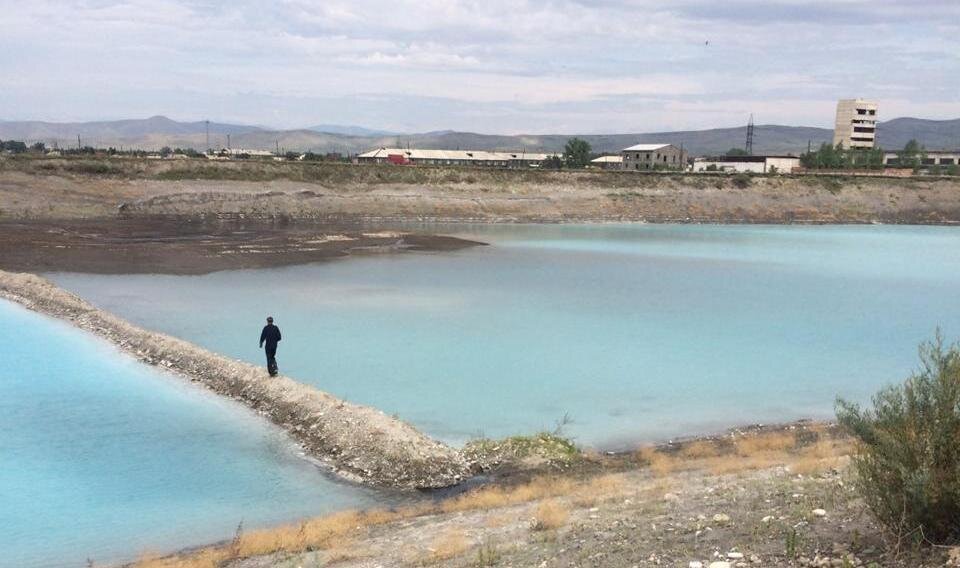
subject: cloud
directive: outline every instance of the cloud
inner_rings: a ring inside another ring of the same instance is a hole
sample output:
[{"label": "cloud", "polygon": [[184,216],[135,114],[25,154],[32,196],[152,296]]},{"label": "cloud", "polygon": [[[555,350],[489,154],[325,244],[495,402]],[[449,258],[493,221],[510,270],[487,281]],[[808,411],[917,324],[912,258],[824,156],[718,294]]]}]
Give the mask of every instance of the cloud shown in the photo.
[{"label": "cloud", "polygon": [[[444,0],[206,1],[198,0],[70,1],[35,0],[8,4],[0,21],[0,81],[5,87],[4,119],[88,119],[166,114],[195,119],[207,117],[286,127],[325,122],[350,122],[392,128],[401,121],[414,130],[470,127],[475,130],[556,131],[561,127],[594,131],[632,125],[658,131],[677,125],[704,128],[728,123],[748,111],[771,115],[770,122],[829,126],[835,99],[861,95],[879,100],[891,112],[945,118],[960,115],[960,38],[960,2],[940,0],[904,3],[891,0],[732,0],[722,3],[694,0],[663,2],[620,0],[500,0],[453,2]],[[403,101],[404,107],[370,105],[373,95],[389,101]],[[268,109],[248,101],[271,101]]]}]

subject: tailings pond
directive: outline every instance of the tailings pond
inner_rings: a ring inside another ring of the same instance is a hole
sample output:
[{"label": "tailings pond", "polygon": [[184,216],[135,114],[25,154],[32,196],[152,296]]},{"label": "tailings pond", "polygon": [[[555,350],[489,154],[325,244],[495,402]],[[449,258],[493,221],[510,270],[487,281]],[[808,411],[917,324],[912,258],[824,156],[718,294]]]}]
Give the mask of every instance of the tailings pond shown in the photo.
[{"label": "tailings pond", "polygon": [[472,237],[492,244],[456,252],[371,255],[294,267],[222,272],[201,276],[52,274],[53,280],[96,304],[145,327],[173,334],[232,357],[263,363],[257,340],[265,316],[273,315],[284,333],[278,356],[282,373],[355,402],[372,405],[409,421],[435,436],[457,444],[475,435],[500,436],[550,429],[566,415],[573,420],[564,430],[583,445],[612,448],[748,423],[831,417],[837,395],[864,402],[878,387],[904,379],[917,365],[917,346],[940,326],[948,338],[960,335],[960,229],[944,227],[868,226],[456,225],[423,227],[425,231]]}]

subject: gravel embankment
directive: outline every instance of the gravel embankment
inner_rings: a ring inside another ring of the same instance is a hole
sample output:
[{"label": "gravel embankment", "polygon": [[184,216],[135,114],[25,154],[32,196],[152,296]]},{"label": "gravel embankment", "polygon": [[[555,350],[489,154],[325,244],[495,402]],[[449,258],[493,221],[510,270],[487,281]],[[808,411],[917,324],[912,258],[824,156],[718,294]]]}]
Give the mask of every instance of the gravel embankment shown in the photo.
[{"label": "gravel embankment", "polygon": [[0,271],[0,297],[21,304],[29,309],[68,321],[111,342],[143,361],[163,368],[202,384],[213,391],[241,402],[285,429],[313,456],[330,465],[337,473],[353,480],[378,486],[402,488],[438,488],[456,484],[469,475],[469,465],[460,452],[426,436],[411,426],[372,408],[349,403],[286,377],[269,378],[264,369],[216,354],[179,339],[140,328],[95,307],[78,297],[35,275]]}]

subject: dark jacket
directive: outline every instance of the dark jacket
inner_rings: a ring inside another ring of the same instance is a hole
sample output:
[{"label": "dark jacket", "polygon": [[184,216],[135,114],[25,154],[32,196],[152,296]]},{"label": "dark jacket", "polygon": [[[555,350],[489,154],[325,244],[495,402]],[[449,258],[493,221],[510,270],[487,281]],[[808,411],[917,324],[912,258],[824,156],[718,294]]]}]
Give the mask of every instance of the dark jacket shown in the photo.
[{"label": "dark jacket", "polygon": [[262,346],[265,342],[268,349],[276,349],[278,343],[281,339],[281,334],[279,329],[276,325],[268,324],[263,329],[261,333],[260,340]]}]

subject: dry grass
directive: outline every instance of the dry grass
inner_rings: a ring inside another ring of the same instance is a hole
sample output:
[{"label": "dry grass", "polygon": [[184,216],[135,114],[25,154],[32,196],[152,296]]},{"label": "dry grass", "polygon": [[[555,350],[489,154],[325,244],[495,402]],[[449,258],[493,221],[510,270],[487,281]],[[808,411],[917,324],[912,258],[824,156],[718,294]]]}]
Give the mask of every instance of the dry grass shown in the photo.
[{"label": "dry grass", "polygon": [[429,548],[426,556],[420,559],[420,564],[434,564],[460,556],[472,548],[473,544],[464,531],[459,529],[453,529],[435,539]]},{"label": "dry grass", "polygon": [[697,459],[712,458],[720,455],[720,451],[715,442],[704,440],[702,441],[697,441],[684,445],[679,452],[680,456],[685,459]]},{"label": "dry grass", "polygon": [[822,440],[801,450],[796,460],[790,464],[790,470],[794,473],[806,475],[815,475],[831,469],[840,467],[853,450],[852,445],[849,441]]},{"label": "dry grass", "polygon": [[570,514],[568,509],[563,505],[555,500],[547,500],[540,503],[536,508],[534,512],[532,529],[541,531],[557,529],[565,525],[569,519]]},{"label": "dry grass", "polygon": [[571,494],[579,485],[568,479],[557,477],[537,477],[529,483],[506,489],[498,487],[487,487],[472,491],[460,496],[455,499],[443,502],[440,506],[440,511],[446,513],[473,510],[488,510],[550,497]]},{"label": "dry grass", "polygon": [[625,483],[623,476],[616,474],[611,475],[598,476],[581,485],[574,494],[573,499],[574,504],[581,507],[590,507],[615,495],[622,493]]},{"label": "dry grass", "polygon": [[637,459],[648,467],[655,477],[661,477],[665,476],[676,470],[679,462],[672,457],[657,450],[651,447],[647,447],[637,451]]},{"label": "dry grass", "polygon": [[787,432],[776,432],[768,434],[749,435],[739,439],[735,443],[735,450],[738,455],[745,456],[753,456],[760,454],[774,452],[784,452],[796,448],[796,437],[793,433]]},{"label": "dry grass", "polygon": [[851,450],[849,442],[829,440],[824,427],[814,427],[809,430],[819,442],[807,447],[799,447],[797,435],[793,432],[784,431],[746,435],[734,441],[731,447],[725,447],[713,441],[701,440],[687,444],[674,454],[668,454],[653,448],[643,448],[637,454],[637,459],[648,467],[654,477],[663,477],[677,471],[694,470],[707,470],[715,474],[728,474],[772,467],[780,465],[788,465],[798,473],[815,473],[837,466]]}]

